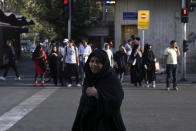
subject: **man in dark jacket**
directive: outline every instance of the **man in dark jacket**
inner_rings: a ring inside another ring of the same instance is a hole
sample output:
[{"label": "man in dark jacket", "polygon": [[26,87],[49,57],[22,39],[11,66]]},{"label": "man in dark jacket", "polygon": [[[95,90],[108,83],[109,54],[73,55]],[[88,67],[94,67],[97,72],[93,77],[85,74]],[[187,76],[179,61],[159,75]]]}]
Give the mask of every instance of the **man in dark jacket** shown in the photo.
[{"label": "man in dark jacket", "polygon": [[17,79],[16,77],[16,79],[20,80],[22,78],[20,78],[18,70],[16,64],[16,55],[14,47],[12,45],[12,41],[10,40],[7,41],[8,51],[8,63],[5,70],[4,74],[1,78],[0,76],[0,79],[5,80],[6,80],[6,77],[10,67],[12,67],[14,70],[16,74]]}]

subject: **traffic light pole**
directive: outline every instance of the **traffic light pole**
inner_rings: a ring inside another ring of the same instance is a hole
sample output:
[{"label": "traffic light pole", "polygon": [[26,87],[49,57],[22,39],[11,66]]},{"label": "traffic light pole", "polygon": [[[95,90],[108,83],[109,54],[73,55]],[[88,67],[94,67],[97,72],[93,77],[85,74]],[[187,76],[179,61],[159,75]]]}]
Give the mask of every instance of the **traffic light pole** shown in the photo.
[{"label": "traffic light pole", "polygon": [[[182,77],[182,81],[185,81],[186,79],[186,52],[183,52],[183,70],[182,74],[183,72]],[[186,35],[186,23],[183,23],[184,36],[184,40],[187,40]]]},{"label": "traffic light pole", "polygon": [[69,13],[68,26],[68,38],[70,41],[71,37],[71,16],[72,18],[71,14],[72,16],[71,9],[71,5],[72,1],[70,0],[69,1]]},{"label": "traffic light pole", "polygon": [[[183,66],[182,75],[182,79],[180,80],[185,81],[186,79],[186,52],[187,51],[183,52]],[[187,40],[186,35],[186,31],[187,27],[185,26],[188,24],[184,23],[183,24],[183,33],[184,31],[183,36],[183,40]],[[186,1],[184,0],[182,0],[182,8],[185,8],[186,6]]]}]

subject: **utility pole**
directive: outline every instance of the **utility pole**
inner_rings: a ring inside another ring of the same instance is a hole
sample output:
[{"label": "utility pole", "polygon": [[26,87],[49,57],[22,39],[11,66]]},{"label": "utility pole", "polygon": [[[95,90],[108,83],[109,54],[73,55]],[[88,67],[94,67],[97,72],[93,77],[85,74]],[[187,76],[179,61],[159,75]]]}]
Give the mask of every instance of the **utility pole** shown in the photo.
[{"label": "utility pole", "polygon": [[69,0],[69,13],[68,26],[68,38],[70,41],[71,37],[71,16],[72,18],[71,14],[72,16],[71,10],[71,6],[72,0]]}]

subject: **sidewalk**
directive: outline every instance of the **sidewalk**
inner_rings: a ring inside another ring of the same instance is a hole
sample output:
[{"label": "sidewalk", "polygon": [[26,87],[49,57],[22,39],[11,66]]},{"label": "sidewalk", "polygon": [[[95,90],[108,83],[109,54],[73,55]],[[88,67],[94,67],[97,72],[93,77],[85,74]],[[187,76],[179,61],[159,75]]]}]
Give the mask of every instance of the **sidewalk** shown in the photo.
[{"label": "sidewalk", "polygon": [[[187,84],[185,83],[189,84],[196,83],[196,74],[186,74],[186,80],[184,81],[181,80],[181,76],[183,75],[179,74],[177,76],[177,81],[180,85],[182,83],[183,84]],[[159,74],[157,75],[156,76],[156,83],[166,83],[166,74]],[[124,75],[124,82],[126,83],[130,83],[130,75],[126,75],[125,77]],[[172,83],[172,78],[171,81]]]}]

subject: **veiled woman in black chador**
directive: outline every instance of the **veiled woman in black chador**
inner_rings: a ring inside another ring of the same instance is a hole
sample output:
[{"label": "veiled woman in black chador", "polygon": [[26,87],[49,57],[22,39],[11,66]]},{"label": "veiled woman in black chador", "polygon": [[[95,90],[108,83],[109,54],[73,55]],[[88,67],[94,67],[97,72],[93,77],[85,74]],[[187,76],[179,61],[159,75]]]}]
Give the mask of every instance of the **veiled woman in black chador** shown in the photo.
[{"label": "veiled woman in black chador", "polygon": [[145,77],[146,87],[150,88],[149,87],[149,83],[152,83],[152,87],[156,88],[155,87],[155,82],[156,78],[155,71],[155,65],[156,59],[152,50],[152,45],[146,44],[145,43],[143,57],[144,69]]},{"label": "veiled woman in black chador", "polygon": [[106,53],[102,50],[96,49],[89,57],[85,66],[85,78],[83,86],[82,94],[76,117],[72,128],[72,131],[124,131],[126,130],[121,116],[120,108],[124,97],[124,93],[121,85],[119,80],[115,74],[110,67],[109,59],[108,58]]},{"label": "veiled woman in black chador", "polygon": [[139,44],[135,43],[133,43],[133,47],[131,55],[130,59],[131,57],[131,82],[134,83],[135,86],[139,86],[142,87],[143,73],[143,68],[144,70],[143,63],[142,54],[141,49]]}]

